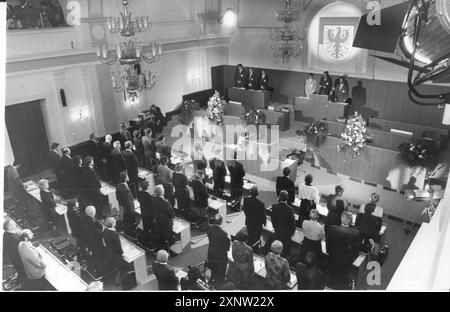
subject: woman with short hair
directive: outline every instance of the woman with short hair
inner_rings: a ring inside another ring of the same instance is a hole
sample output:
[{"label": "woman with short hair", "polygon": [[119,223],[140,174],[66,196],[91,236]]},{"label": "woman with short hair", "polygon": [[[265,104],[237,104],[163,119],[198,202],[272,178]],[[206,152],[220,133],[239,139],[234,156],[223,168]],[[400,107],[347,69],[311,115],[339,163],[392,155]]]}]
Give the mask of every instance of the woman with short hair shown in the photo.
[{"label": "woman with short hair", "polygon": [[283,290],[288,289],[288,285],[287,285],[290,281],[290,273],[288,260],[280,256],[283,250],[283,244],[277,240],[272,243],[271,248],[271,252],[268,253],[265,259],[266,276],[265,281],[265,285],[266,289],[277,290]]}]

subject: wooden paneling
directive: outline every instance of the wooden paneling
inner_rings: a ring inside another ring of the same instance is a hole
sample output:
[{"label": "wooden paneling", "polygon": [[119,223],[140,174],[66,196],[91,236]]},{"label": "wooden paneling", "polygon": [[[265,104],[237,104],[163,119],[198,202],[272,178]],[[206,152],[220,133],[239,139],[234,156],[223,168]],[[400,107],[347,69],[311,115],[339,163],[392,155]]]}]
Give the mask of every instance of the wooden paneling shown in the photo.
[{"label": "wooden paneling", "polygon": [[[358,81],[361,81],[366,94],[366,101],[362,103],[366,110],[374,111],[377,118],[445,129],[450,128],[442,125],[443,111],[434,106],[430,107],[416,105],[409,100],[408,95],[408,88],[406,83],[354,78],[348,77],[349,86],[353,93],[353,87],[357,86]],[[270,79],[269,85],[275,89],[271,101],[276,102],[293,104],[295,97],[305,95],[304,90],[304,86],[308,73],[266,69]],[[233,77],[235,67],[230,65],[224,65],[224,88],[234,86]],[[428,94],[450,92],[450,88],[439,86],[431,86],[427,85],[419,87],[419,90]],[[315,75],[315,79],[319,82],[319,75]]]}]

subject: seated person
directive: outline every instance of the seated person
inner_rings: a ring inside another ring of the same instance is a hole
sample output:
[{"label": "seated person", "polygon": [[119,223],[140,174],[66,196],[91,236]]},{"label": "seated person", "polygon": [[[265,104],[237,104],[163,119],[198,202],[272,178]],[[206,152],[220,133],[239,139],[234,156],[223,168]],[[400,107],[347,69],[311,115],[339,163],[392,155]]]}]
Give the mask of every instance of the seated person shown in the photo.
[{"label": "seated person", "polygon": [[288,204],[291,205],[294,203],[295,199],[295,185],[293,181],[289,178],[291,171],[289,167],[285,167],[283,170],[283,176],[281,176],[277,177],[276,182],[276,192],[278,197],[280,193],[283,190],[287,191],[289,195],[288,200]]},{"label": "seated person", "polygon": [[323,290],[325,287],[325,276],[322,271],[316,268],[316,258],[314,252],[308,252],[304,259],[304,264],[300,262],[296,265],[296,270],[298,285],[298,290]]},{"label": "seated person", "polygon": [[235,87],[242,88],[244,88],[246,83],[245,74],[244,68],[242,64],[238,64],[236,69],[235,72],[234,77]]},{"label": "seated person", "polygon": [[168,260],[169,256],[168,252],[165,250],[159,250],[156,257],[156,261],[153,262],[152,269],[157,279],[158,285],[158,290],[178,290],[179,280],[176,274],[175,268],[168,264]]},{"label": "seated person", "polygon": [[358,228],[364,249],[363,251],[366,252],[370,251],[370,248],[367,247],[371,245],[370,240],[374,240],[378,236],[382,226],[382,219],[373,215],[376,205],[373,203],[367,203],[364,208],[364,213],[358,213],[355,223],[355,227]]},{"label": "seated person", "polygon": [[280,257],[283,250],[283,244],[277,240],[272,243],[271,248],[271,252],[268,253],[265,259],[265,266],[267,274],[266,273],[265,284],[266,289],[271,290],[283,290],[288,289],[288,284],[290,281],[290,275],[289,264],[287,259]]},{"label": "seated person", "polygon": [[234,283],[236,288],[243,290],[247,290],[251,289],[252,279],[254,272],[253,252],[251,247],[246,244],[248,240],[248,235],[246,231],[241,231],[237,234],[236,239],[232,244],[232,252],[233,262],[229,266],[227,274],[228,280]]},{"label": "seated person", "polygon": [[198,281],[201,277],[201,273],[199,268],[197,267],[199,266],[192,266],[188,265],[188,273],[187,277],[183,277],[180,281],[181,290],[194,290],[192,291],[201,290],[205,290],[205,288],[201,286],[198,282]]}]

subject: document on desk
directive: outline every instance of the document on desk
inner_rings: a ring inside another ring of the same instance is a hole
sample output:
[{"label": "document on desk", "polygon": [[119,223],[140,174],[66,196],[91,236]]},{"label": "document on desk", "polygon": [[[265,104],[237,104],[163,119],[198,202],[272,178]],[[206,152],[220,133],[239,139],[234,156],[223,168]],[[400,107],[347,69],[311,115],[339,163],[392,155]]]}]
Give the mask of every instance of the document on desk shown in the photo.
[{"label": "document on desk", "polygon": [[30,180],[31,181],[24,182],[23,185],[26,192],[29,192],[38,188],[37,184],[34,181]]},{"label": "document on desk", "polygon": [[41,255],[43,261],[46,265],[46,272],[45,276],[48,281],[53,287],[59,291],[86,291],[88,285],[77,275],[53,255],[46,249],[41,246],[35,247]]},{"label": "document on desk", "polygon": [[145,255],[144,251],[132,243],[122,236],[120,234],[120,240],[124,254],[123,252],[123,258],[126,262],[130,263],[135,261],[137,259],[143,255]]},{"label": "document on desk", "polygon": [[328,210],[326,206],[319,203],[320,204],[316,205],[316,208],[319,213],[319,215],[325,216],[325,218],[328,214]]},{"label": "document on desk", "polygon": [[178,218],[174,218],[173,223],[173,229],[172,229],[175,234],[177,234],[181,233],[184,229],[188,227],[189,225],[188,223]]},{"label": "document on desk", "polygon": [[102,194],[106,196],[116,191],[115,187],[112,186],[105,182],[101,181],[101,188],[100,190]]},{"label": "document on desk", "polygon": [[58,215],[62,215],[66,213],[67,213],[67,206],[61,203],[57,203],[55,209],[55,210]]}]

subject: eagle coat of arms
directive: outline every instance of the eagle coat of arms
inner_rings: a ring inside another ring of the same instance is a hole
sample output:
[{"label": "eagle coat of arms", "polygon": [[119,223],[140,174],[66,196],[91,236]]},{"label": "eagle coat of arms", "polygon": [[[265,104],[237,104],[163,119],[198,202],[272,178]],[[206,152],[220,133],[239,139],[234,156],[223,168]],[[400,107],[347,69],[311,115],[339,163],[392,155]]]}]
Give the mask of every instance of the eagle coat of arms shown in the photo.
[{"label": "eagle coat of arms", "polygon": [[337,26],[325,25],[323,29],[324,33],[323,32],[324,43],[323,47],[325,54],[330,61],[338,63],[347,60],[352,54],[353,47],[354,29],[354,25],[341,25]]}]

